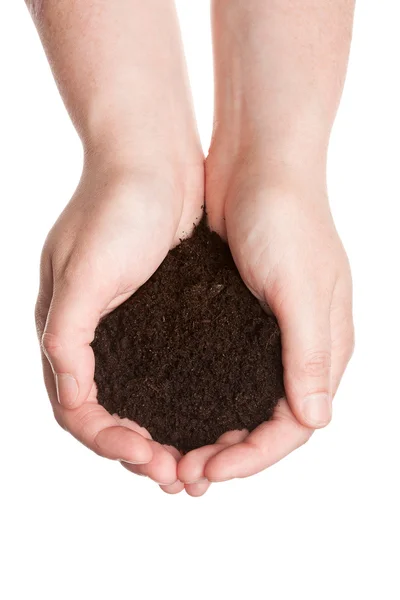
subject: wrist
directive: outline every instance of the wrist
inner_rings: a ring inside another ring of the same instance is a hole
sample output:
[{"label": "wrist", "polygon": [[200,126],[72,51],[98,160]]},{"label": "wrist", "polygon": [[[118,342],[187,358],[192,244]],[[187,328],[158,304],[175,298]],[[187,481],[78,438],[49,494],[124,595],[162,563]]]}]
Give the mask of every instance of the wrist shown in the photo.
[{"label": "wrist", "polygon": [[177,199],[192,196],[204,197],[204,157],[200,148],[196,153],[187,156],[185,160],[178,159],[172,152],[156,153],[151,157],[137,154],[133,148],[128,145],[125,147],[108,144],[86,144],[84,148],[84,160],[82,180],[96,181],[101,186],[120,185],[137,187],[141,183],[150,183],[163,189],[169,188]]},{"label": "wrist", "polygon": [[[91,117],[82,127],[78,127],[83,146],[85,158],[85,165],[91,168],[120,172],[142,171],[173,175],[187,170],[204,169],[204,157],[197,131],[192,122],[179,123],[170,127],[167,119],[158,124],[155,119],[150,123],[143,118],[138,120],[127,117],[120,119],[95,119]],[[174,127],[180,130],[175,131]]]},{"label": "wrist", "polygon": [[323,143],[300,141],[294,137],[272,139],[262,136],[243,139],[221,135],[214,135],[206,163],[206,170],[208,178],[240,179],[268,181],[272,187],[289,186],[295,189],[311,187],[326,189],[326,175],[327,145]]}]

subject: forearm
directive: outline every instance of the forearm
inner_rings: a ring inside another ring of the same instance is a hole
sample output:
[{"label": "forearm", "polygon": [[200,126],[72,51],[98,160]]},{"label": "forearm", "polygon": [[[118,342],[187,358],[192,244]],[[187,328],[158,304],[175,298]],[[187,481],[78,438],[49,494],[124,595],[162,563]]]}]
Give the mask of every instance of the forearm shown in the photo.
[{"label": "forearm", "polygon": [[[166,152],[175,136],[174,126],[181,130],[183,122],[191,132],[193,125],[186,75],[176,14],[172,0],[90,0],[26,0],[29,4],[61,94],[86,150],[100,149],[111,157],[116,154],[134,160],[159,162],[163,157],[155,154]],[[183,146],[182,155],[187,150]]]},{"label": "forearm", "polygon": [[214,137],[218,139],[218,130],[231,130],[233,147],[259,146],[265,157],[286,162],[307,161],[314,162],[325,158],[330,133],[342,91],[350,46],[354,0],[230,0],[213,0],[213,19],[216,86],[216,108]]}]

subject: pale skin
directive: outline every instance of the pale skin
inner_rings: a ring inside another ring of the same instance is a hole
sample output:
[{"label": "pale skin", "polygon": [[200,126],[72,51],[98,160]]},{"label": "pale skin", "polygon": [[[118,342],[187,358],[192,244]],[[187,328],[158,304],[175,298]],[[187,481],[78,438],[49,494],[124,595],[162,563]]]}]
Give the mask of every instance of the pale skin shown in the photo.
[{"label": "pale skin", "polygon": [[[330,423],[332,401],[353,349],[351,278],[347,258],[332,221],[326,187],[326,159],[330,133],[343,87],[351,36],[353,0],[215,0],[212,4],[216,90],[214,131],[210,151],[205,163],[198,136],[173,0],[46,0],[29,4],[64,100],[83,143],[85,158],[82,178],[73,197],[47,237],[42,256],[40,289],[36,313],[38,334],[41,341],[45,381],[57,422],[99,455],[119,461],[132,472],[153,478],[167,494],[185,490],[192,496],[204,495],[211,482],[249,476],[270,466],[307,441],[314,430]],[[177,450],[157,444],[140,426],[109,414],[97,402],[94,381],[94,357],[90,346],[98,320],[126,299],[151,276],[168,252],[200,217],[205,193],[210,225],[227,239],[244,282],[277,318],[282,332],[284,374],[287,399],[281,399],[273,419],[251,432],[227,432],[213,445],[197,449],[182,457]]]}]

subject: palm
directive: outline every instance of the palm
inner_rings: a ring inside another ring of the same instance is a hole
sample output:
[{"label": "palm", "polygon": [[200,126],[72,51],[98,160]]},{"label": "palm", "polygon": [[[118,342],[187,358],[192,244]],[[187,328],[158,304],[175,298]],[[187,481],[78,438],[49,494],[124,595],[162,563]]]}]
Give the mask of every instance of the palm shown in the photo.
[{"label": "palm", "polygon": [[[119,180],[113,185],[101,186],[97,178],[83,183],[49,235],[42,260],[42,285],[37,307],[37,323],[40,337],[51,318],[55,292],[52,278],[48,274],[59,271],[58,278],[65,282],[67,299],[69,286],[73,287],[74,298],[79,298],[79,308],[85,321],[80,328],[88,333],[79,359],[79,385],[86,398],[78,407],[66,408],[58,403],[53,374],[48,360],[42,355],[46,384],[57,420],[78,439],[93,450],[106,457],[120,460],[123,465],[135,472],[145,474],[162,484],[171,484],[176,481],[179,452],[153,441],[149,433],[137,424],[110,414],[97,402],[97,391],[94,382],[94,358],[90,343],[98,321],[128,298],[153,274],[171,247],[177,243],[184,233],[188,234],[201,213],[201,202],[192,202],[190,206],[182,206],[165,183],[137,177],[133,179]],[[56,253],[60,245],[67,260],[57,262]],[[47,356],[53,352],[51,343],[46,342],[45,351]]]},{"label": "palm", "polygon": [[348,302],[345,298],[351,289],[346,258],[334,227],[327,204],[316,203],[312,210],[307,210],[287,194],[255,189],[247,190],[246,198],[230,197],[224,207],[207,204],[211,227],[227,237],[236,263],[243,279],[254,295],[277,316],[283,335],[283,357],[286,391],[291,402],[281,398],[271,421],[262,424],[251,433],[246,431],[225,433],[215,444],[192,451],[179,462],[178,475],[184,482],[206,476],[210,481],[220,481],[232,478],[249,476],[273,464],[307,441],[314,430],[304,424],[293,409],[299,385],[293,373],[293,347],[296,342],[292,335],[288,344],[288,329],[297,330],[299,338],[307,337],[307,332],[302,330],[308,324],[300,309],[306,303],[318,310],[313,300],[322,287],[330,297],[330,321],[332,345],[332,387],[336,389],[348,359],[348,339],[352,334],[348,313]]}]

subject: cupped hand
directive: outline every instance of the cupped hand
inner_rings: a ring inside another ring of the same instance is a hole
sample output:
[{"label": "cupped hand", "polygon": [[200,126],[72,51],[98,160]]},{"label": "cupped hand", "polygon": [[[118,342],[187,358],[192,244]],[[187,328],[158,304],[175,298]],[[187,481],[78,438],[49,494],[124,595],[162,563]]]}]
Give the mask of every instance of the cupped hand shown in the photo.
[{"label": "cupped hand", "polygon": [[74,196],[50,232],[42,252],[40,289],[36,307],[36,319],[38,335],[41,343],[44,378],[55,416],[59,424],[90,449],[104,457],[117,460],[132,471],[145,475],[166,486],[165,491],[172,493],[183,489],[183,483],[176,483],[179,452],[153,441],[147,431],[136,424],[111,415],[98,403],[94,375],[95,362],[91,344],[98,321],[133,294],[156,270],[171,247],[191,231],[195,222],[201,216],[203,169],[202,163],[199,167],[199,184],[188,187],[168,172],[139,169],[114,169],[110,167],[86,167]]},{"label": "cupped hand", "polygon": [[307,441],[315,429],[326,426],[331,418],[332,400],[353,350],[352,287],[348,260],[335,228],[325,192],[313,188],[292,189],[288,187],[263,185],[254,178],[244,178],[222,197],[208,192],[206,205],[211,227],[226,237],[243,280],[252,292],[277,318],[282,334],[282,353],[286,397],[279,401],[272,419],[262,424],[250,433],[246,431],[225,433],[215,444],[189,452],[178,464],[178,477],[185,482],[201,480],[220,481],[252,475],[270,466]]}]

